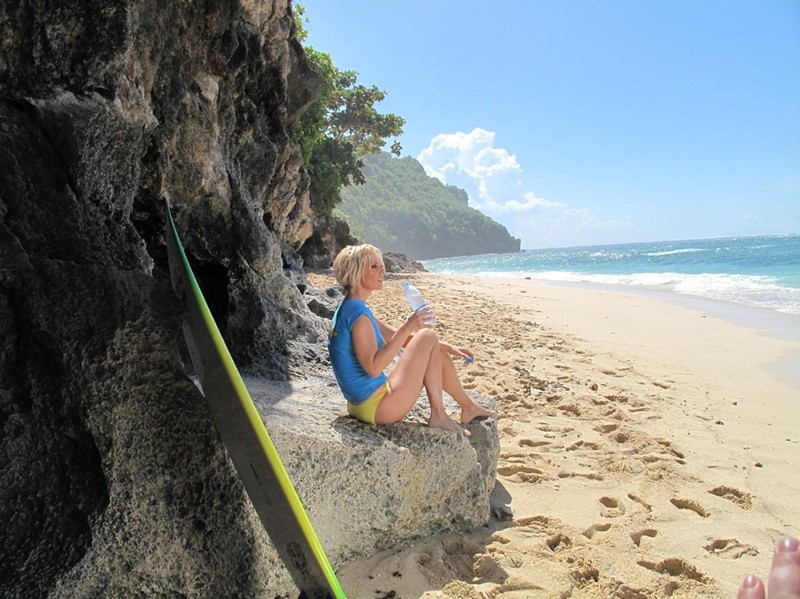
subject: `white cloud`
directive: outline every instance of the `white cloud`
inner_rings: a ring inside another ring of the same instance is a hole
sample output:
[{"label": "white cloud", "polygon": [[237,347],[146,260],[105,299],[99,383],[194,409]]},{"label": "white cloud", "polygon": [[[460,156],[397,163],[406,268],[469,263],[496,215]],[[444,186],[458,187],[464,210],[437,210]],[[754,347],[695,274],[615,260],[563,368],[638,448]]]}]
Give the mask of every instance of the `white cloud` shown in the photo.
[{"label": "white cloud", "polygon": [[536,196],[533,192],[527,192],[522,201],[512,199],[507,201],[503,204],[498,206],[502,211],[523,212],[533,210],[566,210],[570,207],[560,202],[550,201]]},{"label": "white cloud", "polygon": [[522,169],[515,155],[503,148],[495,147],[495,133],[476,127],[469,133],[461,132],[437,134],[417,158],[429,176],[436,177],[444,183],[464,188],[470,197],[470,204],[505,225],[513,235],[523,239],[523,248],[546,243],[565,245],[593,230],[628,228],[631,223],[624,221],[598,221],[590,209],[573,207],[565,203],[538,197],[533,191],[527,190],[521,179]]},{"label": "white cloud", "polygon": [[439,134],[432,139],[430,145],[420,153],[417,159],[423,166],[428,174],[447,183],[447,172],[459,172],[479,181],[500,173],[512,172],[520,170],[516,157],[503,148],[493,148],[495,133],[478,128],[469,133],[458,132],[450,134]]}]

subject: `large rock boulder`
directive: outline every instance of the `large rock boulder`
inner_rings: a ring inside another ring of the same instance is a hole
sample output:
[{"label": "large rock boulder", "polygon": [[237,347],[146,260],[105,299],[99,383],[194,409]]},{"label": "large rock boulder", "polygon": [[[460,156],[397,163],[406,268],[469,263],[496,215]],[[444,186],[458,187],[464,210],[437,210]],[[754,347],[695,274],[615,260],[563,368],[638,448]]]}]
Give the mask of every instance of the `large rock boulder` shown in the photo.
[{"label": "large rock boulder", "polygon": [[316,218],[314,230],[299,251],[304,263],[305,268],[315,270],[320,269],[325,270],[331,267],[333,259],[344,246],[360,243],[351,233],[350,228],[346,221],[333,216],[321,215]]},{"label": "large rock boulder", "polygon": [[[308,378],[290,383],[248,377],[245,381],[287,469],[308,509],[326,552],[338,563],[345,563],[432,534],[469,530],[486,524],[490,517],[490,495],[494,487],[499,449],[498,431],[494,419],[480,419],[468,425],[469,437],[428,428],[426,403],[423,398],[406,421],[388,426],[365,425],[347,415],[344,401],[333,376]],[[457,404],[446,397],[448,411],[457,413]],[[473,398],[493,410],[493,404],[477,395]]]}]

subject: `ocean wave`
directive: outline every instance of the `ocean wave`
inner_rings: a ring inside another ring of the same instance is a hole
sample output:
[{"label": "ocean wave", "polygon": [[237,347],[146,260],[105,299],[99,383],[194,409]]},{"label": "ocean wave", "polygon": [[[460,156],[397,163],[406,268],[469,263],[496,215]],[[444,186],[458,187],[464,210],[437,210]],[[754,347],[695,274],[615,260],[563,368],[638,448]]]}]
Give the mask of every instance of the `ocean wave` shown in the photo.
[{"label": "ocean wave", "polygon": [[644,256],[653,257],[657,257],[689,253],[704,252],[710,251],[705,248],[684,248],[682,249],[666,250],[662,251],[650,252],[641,254]]},{"label": "ocean wave", "polygon": [[674,292],[690,295],[694,295],[713,299],[766,308],[789,314],[800,314],[800,288],[779,285],[773,277],[761,276],[709,274],[705,275],[689,275],[674,287]]},{"label": "ocean wave", "polygon": [[593,274],[565,271],[548,271],[530,275],[534,278],[545,280],[568,282],[581,282],[607,285],[661,287],[671,288],[680,282],[683,276],[676,273],[657,273],[653,272],[645,273],[617,274]]},{"label": "ocean wave", "polygon": [[[525,276],[537,279],[558,282],[567,282],[619,286],[642,287],[672,291],[677,293],[765,308],[789,314],[800,314],[800,288],[781,285],[773,277],[748,275],[710,274],[690,274],[670,272],[646,272],[626,274],[593,274],[564,271],[547,271],[549,272],[529,273]],[[522,273],[506,273],[499,276],[514,276],[519,277]],[[493,277],[501,273],[490,273]]]},{"label": "ocean wave", "polygon": [[800,288],[781,285],[772,277],[748,275],[706,274],[688,274],[672,272],[646,272],[627,274],[590,274],[571,272],[542,272],[532,276],[543,280],[666,289],[678,293],[769,309],[788,314],[800,314]]}]

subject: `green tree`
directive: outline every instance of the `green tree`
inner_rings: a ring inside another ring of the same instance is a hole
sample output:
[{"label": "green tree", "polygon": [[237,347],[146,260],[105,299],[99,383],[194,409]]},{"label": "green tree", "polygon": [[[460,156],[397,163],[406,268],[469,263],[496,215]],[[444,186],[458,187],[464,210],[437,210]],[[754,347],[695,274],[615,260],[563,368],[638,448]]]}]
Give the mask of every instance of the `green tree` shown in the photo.
[{"label": "green tree", "polygon": [[[379,112],[374,106],[385,99],[386,93],[375,86],[358,85],[358,72],[340,70],[334,64],[329,54],[318,51],[310,46],[304,46],[306,57],[323,84],[320,97],[301,118],[295,130],[295,137],[300,144],[306,168],[310,175],[312,204],[319,213],[328,214],[341,202],[341,188],[348,185],[363,184],[364,178],[361,172],[364,156],[380,152],[386,144],[388,138],[400,136],[405,120],[395,114]],[[305,8],[297,3],[294,8],[297,39],[302,42],[307,39]],[[402,149],[399,142],[393,141],[390,152],[399,156]]]}]

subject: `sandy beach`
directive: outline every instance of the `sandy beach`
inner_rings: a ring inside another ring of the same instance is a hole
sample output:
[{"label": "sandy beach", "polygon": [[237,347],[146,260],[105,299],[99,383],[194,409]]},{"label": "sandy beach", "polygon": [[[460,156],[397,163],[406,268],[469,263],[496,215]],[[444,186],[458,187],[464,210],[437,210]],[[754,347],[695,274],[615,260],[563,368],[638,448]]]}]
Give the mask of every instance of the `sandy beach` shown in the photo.
[{"label": "sandy beach", "polygon": [[[477,357],[473,365],[460,366],[464,385],[496,401],[502,446],[493,501],[499,515],[486,527],[466,534],[426,539],[342,568],[338,574],[348,597],[413,598],[660,597],[733,597],[740,580],[748,573],[767,574],[774,544],[785,534],[800,535],[800,391],[794,378],[800,342],[773,336],[702,309],[661,298],[603,288],[552,285],[533,280],[456,277],[423,273],[411,277],[438,314],[437,330],[445,341],[470,347]],[[398,278],[388,275],[384,290],[374,294],[369,303],[381,318],[399,325],[406,312]],[[330,278],[314,274],[311,281],[321,289],[333,284]]]}]

